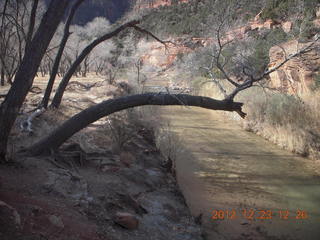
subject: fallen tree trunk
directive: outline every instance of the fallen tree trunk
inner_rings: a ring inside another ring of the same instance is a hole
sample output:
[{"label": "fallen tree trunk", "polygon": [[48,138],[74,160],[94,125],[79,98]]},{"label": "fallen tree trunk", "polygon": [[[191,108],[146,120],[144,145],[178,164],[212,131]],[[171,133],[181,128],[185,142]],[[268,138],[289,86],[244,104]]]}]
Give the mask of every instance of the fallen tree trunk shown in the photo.
[{"label": "fallen tree trunk", "polygon": [[49,135],[33,145],[26,151],[30,152],[33,155],[45,154],[58,149],[68,138],[82,129],[101,118],[118,111],[139,106],[150,105],[176,105],[195,106],[213,110],[235,111],[245,118],[245,113],[242,112],[243,103],[217,100],[211,98],[199,96],[195,96],[183,94],[172,94],[150,93],[146,93],[144,94],[140,94],[122,97],[115,99],[108,100],[94,106],[88,108],[75,115],[58,127]]}]

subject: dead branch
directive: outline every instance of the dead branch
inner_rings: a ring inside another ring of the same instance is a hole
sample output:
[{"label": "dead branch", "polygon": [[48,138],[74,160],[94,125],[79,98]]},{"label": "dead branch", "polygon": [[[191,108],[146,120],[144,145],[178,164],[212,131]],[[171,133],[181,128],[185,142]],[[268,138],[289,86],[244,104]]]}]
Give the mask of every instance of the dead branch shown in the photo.
[{"label": "dead branch", "polygon": [[84,89],[88,91],[89,90],[97,85],[99,82],[96,82],[92,84],[84,84],[78,81],[71,81],[68,86],[68,88],[71,88],[72,85],[77,85]]},{"label": "dead branch", "polygon": [[43,93],[42,92],[41,88],[40,88],[36,86],[35,86],[31,88],[30,88],[29,92],[37,94]]},{"label": "dead branch", "polygon": [[166,50],[167,50],[168,46],[169,43],[175,45],[177,44],[171,41],[165,41],[160,39],[152,33],[151,32],[136,25],[133,25],[132,27],[139,32],[144,33],[142,34],[146,34],[150,36],[157,41],[164,45]]}]

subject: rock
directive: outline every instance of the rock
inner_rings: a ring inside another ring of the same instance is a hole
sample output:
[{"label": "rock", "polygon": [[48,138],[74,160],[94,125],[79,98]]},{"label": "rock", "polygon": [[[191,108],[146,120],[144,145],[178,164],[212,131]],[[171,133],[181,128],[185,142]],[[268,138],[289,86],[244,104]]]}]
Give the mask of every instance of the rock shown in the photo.
[{"label": "rock", "polygon": [[87,183],[84,178],[76,174],[66,170],[58,169],[52,169],[47,172],[48,176],[48,180],[43,186],[47,191],[59,196],[66,198],[75,200],[77,204],[84,205],[85,208],[90,201],[92,197],[89,197]]},{"label": "rock", "polygon": [[139,221],[136,216],[133,215],[129,213],[123,212],[117,212],[115,218],[114,217],[114,222],[115,222],[123,227],[128,229],[131,230],[137,229],[139,225]]},{"label": "rock", "polygon": [[21,229],[21,218],[16,209],[6,203],[2,201],[0,201],[0,235],[7,236],[15,236],[16,232]]},{"label": "rock", "polygon": [[48,220],[49,220],[51,224],[58,228],[62,228],[60,229],[64,228],[64,226],[63,222],[61,218],[54,215],[50,215],[49,217],[48,215]]},{"label": "rock", "polygon": [[[310,92],[310,90],[314,83],[314,77],[316,73],[320,68],[320,56],[319,51],[320,47],[320,43],[316,43],[315,48],[311,51],[309,51],[301,56],[292,59],[285,64],[276,71],[270,74],[271,83],[271,87],[276,88],[284,92],[289,94],[293,94],[302,95]],[[274,67],[281,63],[285,58],[286,54],[287,55],[293,54],[297,52],[297,47],[300,49],[310,44],[311,43],[300,43],[296,40],[293,40],[280,45],[272,47],[269,52],[270,60],[269,69]]]},{"label": "rock", "polygon": [[132,208],[135,212],[135,213],[140,215],[147,214],[148,212],[136,199],[131,196],[132,195],[126,194],[118,193],[119,196],[122,201],[126,207],[127,208]]},{"label": "rock", "polygon": [[135,161],[135,157],[129,152],[121,152],[120,157],[120,162],[127,167],[130,167]]},{"label": "rock", "polygon": [[316,12],[316,17],[319,18],[320,18],[320,8],[318,8]]},{"label": "rock", "polygon": [[320,19],[316,19],[312,21],[314,22],[313,23],[315,27],[319,28],[320,26]]},{"label": "rock", "polygon": [[269,19],[265,21],[263,25],[264,28],[268,29],[272,29],[276,24],[273,20]]},{"label": "rock", "polygon": [[18,227],[20,227],[21,223],[21,219],[19,214],[18,213],[14,208],[2,201],[0,201],[0,210],[2,214],[0,216],[3,217],[1,216],[7,215],[6,219],[10,221],[11,221]]},{"label": "rock", "polygon": [[292,22],[288,21],[283,23],[282,24],[282,28],[284,31],[284,32],[288,33],[292,30],[293,24]]}]

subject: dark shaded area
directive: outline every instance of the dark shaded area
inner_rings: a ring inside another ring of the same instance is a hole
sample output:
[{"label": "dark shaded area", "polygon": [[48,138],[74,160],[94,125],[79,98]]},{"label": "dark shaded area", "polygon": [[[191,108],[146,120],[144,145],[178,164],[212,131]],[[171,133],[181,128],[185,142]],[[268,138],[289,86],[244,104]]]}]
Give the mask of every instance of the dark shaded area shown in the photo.
[{"label": "dark shaded area", "polygon": [[[96,17],[105,17],[112,23],[116,21],[126,13],[130,8],[130,7],[134,2],[134,0],[91,0],[89,1],[85,1],[84,3],[79,9],[75,17],[74,22],[75,24],[82,25],[86,24],[86,23],[91,21]],[[49,4],[51,0],[45,0],[46,4]]]}]

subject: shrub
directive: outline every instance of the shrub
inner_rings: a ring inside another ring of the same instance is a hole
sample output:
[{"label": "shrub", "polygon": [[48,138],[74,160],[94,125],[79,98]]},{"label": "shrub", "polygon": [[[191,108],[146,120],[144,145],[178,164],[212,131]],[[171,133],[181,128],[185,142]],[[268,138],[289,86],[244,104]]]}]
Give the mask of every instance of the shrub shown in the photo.
[{"label": "shrub", "polygon": [[267,3],[266,7],[263,10],[261,14],[261,18],[265,20],[268,19],[274,19],[272,20],[282,19],[288,16],[289,8],[291,0],[269,0]]},{"label": "shrub", "polygon": [[318,91],[320,88],[320,75],[318,72],[314,78],[314,83],[312,87],[310,88],[314,91]]},{"label": "shrub", "polygon": [[307,119],[304,118],[306,110],[304,105],[302,101],[298,98],[294,96],[278,93],[272,95],[268,101],[265,111],[265,121],[274,126],[278,125],[283,126],[289,125],[294,125],[298,127],[302,127],[307,123]]},{"label": "shrub", "polygon": [[[319,5],[320,1],[318,0],[268,0],[266,6],[263,10],[261,14],[261,18],[265,20],[268,19],[278,20],[282,20],[287,19],[287,18],[296,14],[302,13],[304,16],[304,18],[309,18],[314,19],[316,16],[316,8],[318,3]],[[303,11],[298,7],[300,4],[303,5]]]},{"label": "shrub", "polygon": [[109,132],[112,139],[114,143],[115,151],[119,151],[121,152],[125,146],[134,136],[136,132],[136,129],[131,125],[129,121],[128,116],[130,110],[126,110],[128,111],[124,111],[116,113],[115,113],[107,117],[107,125],[106,127]]},{"label": "shrub", "polygon": [[313,22],[309,19],[306,19],[301,23],[300,30],[299,40],[303,42],[304,41],[308,41],[308,39],[309,39],[319,32],[320,29],[315,26]]}]

